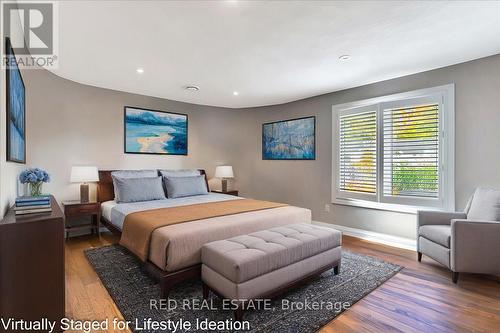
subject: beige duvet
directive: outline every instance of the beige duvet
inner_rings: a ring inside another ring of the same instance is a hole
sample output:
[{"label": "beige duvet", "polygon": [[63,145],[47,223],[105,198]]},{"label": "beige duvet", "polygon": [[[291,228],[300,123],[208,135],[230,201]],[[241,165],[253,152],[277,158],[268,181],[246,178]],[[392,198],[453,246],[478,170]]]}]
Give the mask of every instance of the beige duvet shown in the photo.
[{"label": "beige duvet", "polygon": [[201,246],[208,242],[225,239],[236,236],[283,225],[299,223],[311,223],[311,210],[292,206],[282,207],[223,216],[204,219],[161,227],[152,232],[149,253],[149,260],[161,269],[168,271],[174,271],[201,263]]},{"label": "beige duvet", "polygon": [[250,199],[240,199],[238,200],[232,200],[200,203],[189,205],[184,205],[140,211],[128,214],[125,218],[120,241],[120,245],[125,247],[137,256],[144,262],[148,259],[150,239],[154,230],[167,226],[216,217],[231,215],[236,215],[242,213],[269,209],[286,206],[286,204]]}]

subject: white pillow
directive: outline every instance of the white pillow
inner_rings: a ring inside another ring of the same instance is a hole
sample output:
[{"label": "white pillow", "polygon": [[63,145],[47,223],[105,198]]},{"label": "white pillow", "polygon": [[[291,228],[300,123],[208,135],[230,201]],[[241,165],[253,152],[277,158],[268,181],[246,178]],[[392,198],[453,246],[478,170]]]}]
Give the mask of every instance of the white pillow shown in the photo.
[{"label": "white pillow", "polygon": [[473,196],[467,216],[467,219],[474,220],[500,221],[500,191],[494,189],[488,188],[477,188]]}]

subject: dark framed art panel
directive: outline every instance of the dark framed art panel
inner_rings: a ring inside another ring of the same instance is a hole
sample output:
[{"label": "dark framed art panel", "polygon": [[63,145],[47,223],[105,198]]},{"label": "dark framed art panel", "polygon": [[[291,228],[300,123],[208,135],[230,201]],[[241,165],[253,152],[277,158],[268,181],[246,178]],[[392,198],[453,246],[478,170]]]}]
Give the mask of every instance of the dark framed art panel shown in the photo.
[{"label": "dark framed art panel", "polygon": [[262,160],[315,160],[316,156],[316,148],[315,144],[316,134],[315,128],[316,122],[316,116],[303,117],[272,122],[262,124]]},{"label": "dark framed art panel", "polygon": [[178,155],[188,155],[188,115],[186,114],[147,109],[138,107],[124,106],[124,152],[132,154]]},{"label": "dark framed art panel", "polygon": [[6,68],[6,141],[7,145],[6,150],[6,157],[7,161],[25,164],[26,160],[26,124],[25,101],[25,88],[22,76],[17,64],[15,55],[10,42],[10,38],[5,38],[5,52],[7,61]]}]

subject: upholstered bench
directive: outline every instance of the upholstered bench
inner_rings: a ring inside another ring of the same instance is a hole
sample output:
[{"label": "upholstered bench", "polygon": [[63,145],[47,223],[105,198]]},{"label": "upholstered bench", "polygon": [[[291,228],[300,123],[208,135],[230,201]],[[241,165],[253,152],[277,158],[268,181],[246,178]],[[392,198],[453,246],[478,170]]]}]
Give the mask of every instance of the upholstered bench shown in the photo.
[{"label": "upholstered bench", "polygon": [[206,244],[202,247],[201,261],[202,265],[203,297],[207,298],[210,290],[226,299],[237,300],[238,308],[235,312],[237,321],[242,319],[245,302],[252,299],[271,298],[292,287],[329,269],[334,269],[334,274],[338,274],[341,260],[341,232],[330,228],[321,227],[309,224],[295,224],[269,229]]}]

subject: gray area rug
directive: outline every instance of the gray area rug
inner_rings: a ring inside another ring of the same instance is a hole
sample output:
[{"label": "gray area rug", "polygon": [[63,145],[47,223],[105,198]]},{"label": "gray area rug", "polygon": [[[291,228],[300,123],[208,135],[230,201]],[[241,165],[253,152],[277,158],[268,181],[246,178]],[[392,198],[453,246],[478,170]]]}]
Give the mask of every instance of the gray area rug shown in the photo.
[{"label": "gray area rug", "polygon": [[[271,301],[266,309],[245,311],[244,321],[248,321],[250,332],[314,332],[326,324],[346,309],[345,303],[352,305],[386,281],[399,271],[403,267],[367,256],[343,250],[340,274],[336,275],[330,270],[299,288],[294,289]],[[211,292],[210,299],[211,308],[192,309],[196,304],[201,305],[202,297],[201,281],[193,280],[177,285],[170,294],[172,309],[156,309],[150,307],[150,300],[160,301],[160,286],[141,270],[141,263],[119,244],[99,248],[86,250],[85,254],[118,307],[125,319],[134,323],[138,321],[141,326],[137,327],[141,332],[166,332],[170,330],[144,330],[144,320],[151,318],[157,321],[188,321],[193,324],[189,330],[179,330],[175,332],[185,332],[208,331],[197,328],[197,324],[206,319],[220,323],[233,323],[233,311],[223,309],[223,302]],[[212,332],[235,331],[236,326],[227,325],[222,329],[212,330]],[[189,300],[189,309],[183,309],[184,300]]]}]

